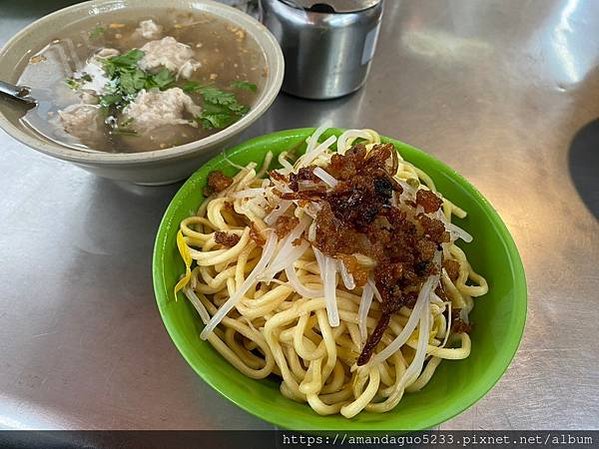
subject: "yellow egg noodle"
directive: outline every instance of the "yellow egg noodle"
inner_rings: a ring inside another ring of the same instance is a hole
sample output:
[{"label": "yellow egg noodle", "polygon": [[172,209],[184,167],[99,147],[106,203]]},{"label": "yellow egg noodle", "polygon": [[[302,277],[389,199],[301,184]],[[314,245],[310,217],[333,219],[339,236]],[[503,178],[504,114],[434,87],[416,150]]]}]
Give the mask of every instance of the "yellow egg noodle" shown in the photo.
[{"label": "yellow egg noodle", "polygon": [[[442,244],[443,258],[459,262],[459,276],[453,283],[445,269],[426,280],[412,309],[404,307],[394,315],[368,363],[358,367],[356,361],[380,314],[380,296],[372,279],[363,287],[358,287],[341,262],[323,255],[308,242],[314,241],[316,231],[314,210],[293,200],[281,200],[273,190],[286,188],[265,175],[273,157],[269,152],[261,169],[253,162],[241,168],[228,188],[205,199],[196,214],[182,221],[176,242],[188,270],[177,285],[198,312],[205,326],[201,334],[225,359],[246,376],[257,380],[273,375],[281,379],[280,392],[290,399],[308,404],[320,415],[341,414],[349,419],[364,410],[380,413],[389,411],[397,405],[405,392],[416,392],[426,385],[443,359],[464,359],[470,355],[471,342],[468,334],[451,332],[452,310],[466,323],[475,298],[489,291],[485,279],[473,271],[464,253],[455,243],[457,238],[470,242],[471,236],[451,222],[452,217],[465,218],[466,212],[445,198],[436,216],[451,234],[450,242]],[[287,175],[309,165],[326,167],[335,151],[330,148],[336,143],[338,152],[344,154],[358,139],[369,150],[381,140],[374,130],[349,130],[318,143],[326,128],[322,127],[307,139],[307,151],[293,163],[287,151],[278,156],[281,173]],[[422,188],[437,192],[432,178],[400,157],[396,177],[408,195]],[[272,227],[282,214],[298,217],[300,223],[279,241]],[[238,236],[240,240],[229,249],[215,242],[217,230]],[[256,244],[241,216],[246,217],[266,240],[263,248]],[[356,253],[357,262],[368,268],[374,262],[367,257]],[[336,181],[322,169],[319,177],[331,187]],[[449,300],[443,301],[434,291],[440,282]],[[297,246],[298,236],[306,238]]]}]

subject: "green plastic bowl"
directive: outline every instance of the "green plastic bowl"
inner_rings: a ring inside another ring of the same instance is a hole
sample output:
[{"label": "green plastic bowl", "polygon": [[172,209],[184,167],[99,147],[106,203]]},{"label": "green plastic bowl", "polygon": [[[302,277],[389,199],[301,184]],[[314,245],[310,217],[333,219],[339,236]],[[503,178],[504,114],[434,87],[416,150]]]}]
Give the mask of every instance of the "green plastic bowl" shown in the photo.
[{"label": "green plastic bowl", "polygon": [[[237,171],[227,160],[243,165],[252,161],[261,162],[268,150],[276,154],[286,149],[301,147],[314,128],[307,128],[273,133],[250,140],[229,150],[213,159],[192,175],[175,196],[163,217],[156,240],[153,258],[153,275],[155,294],[162,319],[175,345],[195,372],[217,391],[245,410],[280,427],[295,430],[414,430],[431,428],[451,418],[470,407],[491,389],[506,370],[518,347],[525,325],[527,302],[525,275],[517,249],[505,225],[487,200],[467,181],[447,166],[421,151],[399,141],[387,138],[382,139],[394,144],[404,158],[427,172],[434,180],[440,192],[469,213],[459,224],[475,237],[472,243],[462,245],[475,269],[489,280],[489,294],[476,299],[471,318],[475,324],[472,334],[472,351],[469,358],[461,361],[443,361],[431,381],[421,392],[406,395],[393,411],[383,414],[363,412],[351,420],[340,416],[319,416],[308,405],[294,402],[284,397],[279,391],[279,383],[276,379],[253,380],[242,375],[214,350],[210,344],[199,337],[203,325],[194,308],[181,294],[176,302],[172,290],[184,268],[176,247],[176,235],[180,221],[194,213],[203,199],[202,193],[208,174],[217,168],[232,176]],[[340,134],[343,130],[335,129],[327,131],[322,140],[332,134]]]}]

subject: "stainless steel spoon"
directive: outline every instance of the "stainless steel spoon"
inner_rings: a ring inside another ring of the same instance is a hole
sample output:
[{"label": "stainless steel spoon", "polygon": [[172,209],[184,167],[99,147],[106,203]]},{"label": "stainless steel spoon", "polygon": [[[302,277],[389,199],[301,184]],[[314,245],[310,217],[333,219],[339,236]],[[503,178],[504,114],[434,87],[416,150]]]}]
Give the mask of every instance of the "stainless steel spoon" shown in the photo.
[{"label": "stainless steel spoon", "polygon": [[37,105],[37,100],[31,96],[31,88],[24,86],[17,86],[0,80],[0,93],[5,95],[16,100],[23,102],[30,105]]}]

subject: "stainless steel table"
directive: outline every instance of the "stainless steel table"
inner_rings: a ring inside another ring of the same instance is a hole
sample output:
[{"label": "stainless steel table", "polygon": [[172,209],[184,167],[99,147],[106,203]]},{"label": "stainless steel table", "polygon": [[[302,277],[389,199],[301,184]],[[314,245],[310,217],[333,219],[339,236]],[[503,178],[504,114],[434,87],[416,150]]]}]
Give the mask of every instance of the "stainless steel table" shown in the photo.
[{"label": "stainless steel table", "polygon": [[[335,101],[313,102],[282,95],[262,120],[247,133],[247,137],[285,128],[316,125],[325,121],[342,127],[372,127],[427,150],[469,178],[497,208],[513,234],[525,264],[529,289],[529,316],[524,339],[513,364],[498,385],[474,407],[441,427],[447,429],[599,428],[599,345],[595,343],[599,318],[599,2],[594,0],[476,1],[388,0],[379,46],[367,86],[355,94]],[[270,426],[235,407],[206,386],[182,360],[163,328],[154,301],[151,280],[151,257],[154,235],[163,211],[179,185],[157,188],[115,184],[30,150],[0,133],[0,428],[129,429],[262,429]],[[0,1],[0,44],[36,17],[60,6],[59,2]]]}]

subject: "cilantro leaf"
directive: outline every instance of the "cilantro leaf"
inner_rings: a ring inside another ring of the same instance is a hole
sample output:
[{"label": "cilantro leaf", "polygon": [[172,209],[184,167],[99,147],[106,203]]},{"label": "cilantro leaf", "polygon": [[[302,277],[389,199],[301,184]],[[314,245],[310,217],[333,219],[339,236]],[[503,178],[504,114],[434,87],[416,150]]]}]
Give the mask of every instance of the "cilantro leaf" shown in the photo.
[{"label": "cilantro leaf", "polygon": [[103,67],[106,73],[111,80],[111,89],[101,98],[101,105],[106,108],[113,108],[120,109],[127,105],[143,89],[151,89],[156,88],[164,90],[170,87],[175,83],[176,79],[174,74],[166,68],[162,68],[158,73],[154,74],[149,73],[139,68],[138,63],[144,56],[144,52],[138,49],[134,49],[124,54],[109,58],[103,61]]},{"label": "cilantro leaf", "polygon": [[107,62],[117,67],[123,68],[127,68],[132,69],[136,67],[138,62],[143,58],[145,54],[142,50],[138,49],[132,49],[126,53],[116,56],[108,58]]},{"label": "cilantro leaf", "polygon": [[100,99],[100,106],[103,108],[117,107],[119,105],[123,103],[123,96],[118,94],[119,93],[110,93],[103,95]]},{"label": "cilantro leaf", "polygon": [[194,81],[189,81],[183,85],[182,90],[186,93],[193,93],[197,92],[201,89],[201,85],[198,83]]},{"label": "cilantro leaf", "polygon": [[105,71],[110,78],[114,78],[125,71],[132,71],[137,69],[137,63],[144,57],[144,52],[138,49],[133,49],[126,53],[121,55],[108,58],[103,61],[103,67]]},{"label": "cilantro leaf", "polygon": [[111,134],[115,135],[134,136],[138,136],[138,132],[133,129],[117,127],[110,131]]},{"label": "cilantro leaf", "polygon": [[220,105],[212,104],[208,103],[204,103],[203,106],[203,110],[212,113],[228,113],[230,112],[228,108],[228,107]]},{"label": "cilantro leaf", "polygon": [[100,38],[106,31],[106,28],[105,28],[101,26],[96,26],[93,30],[89,32],[89,38],[93,40]]},{"label": "cilantro leaf", "polygon": [[230,125],[239,119],[249,111],[249,107],[239,103],[234,93],[221,90],[213,86],[203,86],[193,82],[189,82],[184,86],[184,90],[189,93],[199,92],[204,100],[202,113],[194,119],[206,130],[221,129]]},{"label": "cilantro leaf", "polygon": [[230,92],[226,92],[212,86],[204,86],[206,87],[201,87],[199,91],[203,97],[204,101],[212,104],[223,105],[232,105],[237,104],[237,100],[234,94]]},{"label": "cilantro leaf", "polygon": [[92,76],[86,73],[83,73],[83,75],[79,77],[74,76],[65,79],[65,83],[66,83],[68,87],[74,90],[79,90],[84,83],[85,82],[90,82],[93,80]]},{"label": "cilantro leaf", "polygon": [[235,81],[231,83],[231,88],[235,88],[243,90],[247,90],[252,92],[256,92],[257,88],[256,84],[248,82],[249,81]]},{"label": "cilantro leaf", "polygon": [[176,79],[174,74],[166,68],[162,68],[158,73],[149,77],[150,84],[153,86],[147,86],[146,82],[146,88],[150,87],[157,87],[161,90],[164,90],[169,87],[174,83]]},{"label": "cilantro leaf", "polygon": [[133,71],[125,71],[120,74],[120,88],[123,93],[127,95],[133,95],[142,89],[143,89],[146,83],[146,76],[144,72],[138,68]]},{"label": "cilantro leaf", "polygon": [[68,87],[74,90],[78,90],[80,88],[81,84],[79,81],[73,78],[67,78],[65,81]]},{"label": "cilantro leaf", "polygon": [[200,115],[196,117],[196,121],[206,130],[219,129],[227,127],[235,121],[236,117],[231,114],[227,112],[215,112],[203,111]]},{"label": "cilantro leaf", "polygon": [[235,102],[237,103],[228,106],[228,109],[238,115],[244,115],[249,111],[249,107],[246,106],[242,104]]}]

